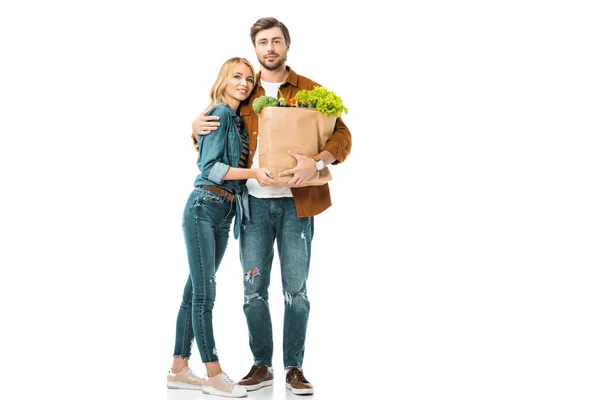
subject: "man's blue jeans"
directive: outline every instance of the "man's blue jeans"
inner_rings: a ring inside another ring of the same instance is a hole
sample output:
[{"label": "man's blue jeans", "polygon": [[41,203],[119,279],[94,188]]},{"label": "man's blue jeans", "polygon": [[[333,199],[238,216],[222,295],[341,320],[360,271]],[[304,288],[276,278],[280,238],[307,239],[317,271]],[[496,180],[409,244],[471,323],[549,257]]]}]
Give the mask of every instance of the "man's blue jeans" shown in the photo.
[{"label": "man's blue jeans", "polygon": [[219,361],[213,332],[212,313],[216,296],[216,286],[215,275],[222,260],[227,246],[232,219],[235,214],[235,205],[219,196],[203,188],[196,188],[189,197],[184,210],[182,225],[186,247],[190,272],[183,294],[179,312],[177,318],[174,357],[190,358],[191,346],[195,336],[203,363]]},{"label": "man's blue jeans", "polygon": [[256,366],[264,365],[272,366],[273,345],[272,326],[268,300],[268,291],[274,251],[274,244],[276,240],[281,269],[282,285],[285,304],[284,319],[283,354],[285,368],[293,366],[302,367],[310,305],[307,295],[306,284],[310,265],[311,245],[314,229],[314,217],[298,218],[293,198],[256,198],[250,195],[249,204],[251,221],[244,220],[240,237],[240,256],[244,274],[244,288],[245,300],[243,308],[247,321],[250,345]]}]

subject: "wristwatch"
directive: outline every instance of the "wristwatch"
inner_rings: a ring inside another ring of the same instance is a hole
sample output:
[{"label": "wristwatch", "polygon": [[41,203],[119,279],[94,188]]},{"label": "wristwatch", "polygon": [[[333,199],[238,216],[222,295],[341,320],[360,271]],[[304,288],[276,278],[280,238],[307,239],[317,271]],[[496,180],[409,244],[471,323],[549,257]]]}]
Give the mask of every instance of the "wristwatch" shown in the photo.
[{"label": "wristwatch", "polygon": [[318,156],[314,156],[312,157],[316,162],[316,170],[319,171],[323,170],[325,167],[325,165],[322,159]]}]

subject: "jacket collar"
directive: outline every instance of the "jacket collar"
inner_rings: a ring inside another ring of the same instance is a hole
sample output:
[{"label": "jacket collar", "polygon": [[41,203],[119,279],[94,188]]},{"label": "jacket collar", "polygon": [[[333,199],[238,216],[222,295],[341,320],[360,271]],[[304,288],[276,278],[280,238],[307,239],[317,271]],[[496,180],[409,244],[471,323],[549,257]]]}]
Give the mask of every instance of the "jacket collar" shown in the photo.
[{"label": "jacket collar", "polygon": [[[287,83],[291,84],[292,86],[297,87],[298,85],[298,75],[288,66],[286,66],[287,72],[288,70],[288,75],[286,79],[282,85],[284,85]],[[257,86],[262,87],[261,76],[261,72],[263,71],[259,71],[256,76],[256,79],[258,83]]]}]

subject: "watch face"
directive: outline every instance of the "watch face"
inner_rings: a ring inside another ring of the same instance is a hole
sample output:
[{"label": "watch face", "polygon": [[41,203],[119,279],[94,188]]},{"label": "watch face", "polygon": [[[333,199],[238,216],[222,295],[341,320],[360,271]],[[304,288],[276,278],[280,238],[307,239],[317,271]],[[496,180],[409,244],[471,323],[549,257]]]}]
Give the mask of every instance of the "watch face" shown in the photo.
[{"label": "watch face", "polygon": [[319,171],[323,169],[324,167],[324,162],[321,160],[320,160],[316,162],[316,169]]}]

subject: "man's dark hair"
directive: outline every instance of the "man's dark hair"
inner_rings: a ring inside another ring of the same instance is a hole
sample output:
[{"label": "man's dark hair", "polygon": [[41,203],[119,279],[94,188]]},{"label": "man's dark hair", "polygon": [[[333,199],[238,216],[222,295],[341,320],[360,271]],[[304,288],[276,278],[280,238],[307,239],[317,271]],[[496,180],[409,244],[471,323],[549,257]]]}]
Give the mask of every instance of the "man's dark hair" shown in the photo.
[{"label": "man's dark hair", "polygon": [[273,17],[265,17],[267,18],[262,18],[256,21],[254,25],[251,27],[250,34],[251,40],[254,47],[255,45],[255,40],[256,36],[260,31],[273,28],[278,27],[280,28],[283,34],[286,45],[290,45],[291,40],[288,28],[284,24]]}]

